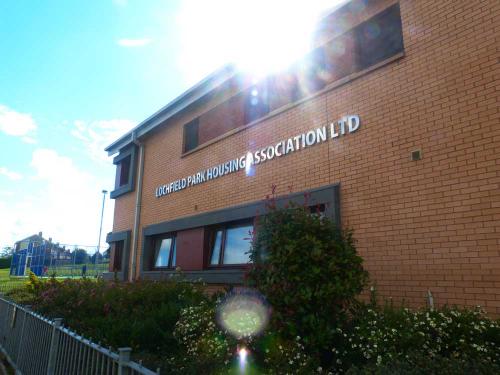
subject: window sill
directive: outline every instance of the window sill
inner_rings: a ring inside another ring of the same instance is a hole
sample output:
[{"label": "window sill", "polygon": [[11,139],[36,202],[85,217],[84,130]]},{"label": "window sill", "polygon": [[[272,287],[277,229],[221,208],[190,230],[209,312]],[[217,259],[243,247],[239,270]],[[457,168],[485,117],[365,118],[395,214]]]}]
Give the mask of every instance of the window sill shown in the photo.
[{"label": "window sill", "polygon": [[[126,281],[124,275],[123,271],[119,271],[115,272],[104,272],[102,275],[103,279],[107,281],[111,281],[115,280],[115,278],[120,281]],[[115,275],[116,273],[116,277]]]},{"label": "window sill", "polygon": [[132,184],[131,180],[130,182],[110,192],[110,197],[111,199],[115,199],[134,190]]},{"label": "window sill", "polygon": [[229,269],[222,268],[224,269],[213,269],[198,271],[184,271],[178,272],[173,270],[157,271],[142,271],[141,277],[146,280],[168,280],[180,275],[181,277],[188,281],[201,281],[210,284],[242,284],[244,279],[245,269],[240,268],[236,269],[235,268]]},{"label": "window sill", "polygon": [[327,85],[322,89],[315,93],[302,99],[279,108],[273,111],[261,118],[243,126],[238,127],[202,144],[191,150],[181,154],[181,158],[186,157],[203,149],[214,144],[239,132],[254,126],[293,108],[313,99],[330,91],[353,81],[373,71],[404,57],[406,53],[403,51],[398,53],[391,57],[365,69],[351,74]]}]

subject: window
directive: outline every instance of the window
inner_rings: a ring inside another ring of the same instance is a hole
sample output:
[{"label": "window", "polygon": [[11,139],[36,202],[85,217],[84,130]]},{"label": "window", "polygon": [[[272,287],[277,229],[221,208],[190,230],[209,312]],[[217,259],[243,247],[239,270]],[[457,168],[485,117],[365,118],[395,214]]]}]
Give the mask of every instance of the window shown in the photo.
[{"label": "window", "polygon": [[244,115],[243,111],[244,97],[243,93],[239,93],[211,109],[199,116],[198,144],[203,144],[228,132],[243,125],[244,125]]},{"label": "window", "polygon": [[312,94],[324,88],[326,84],[324,78],[326,70],[326,61],[325,50],[322,48],[317,48],[309,54],[305,60],[300,74],[302,78],[301,81],[303,88],[306,92],[306,94]]},{"label": "window", "polygon": [[309,207],[309,208],[311,215],[319,216],[322,220],[325,216],[326,218],[326,210],[327,206],[325,203],[321,203],[321,204],[314,205]]},{"label": "window", "polygon": [[110,197],[113,199],[118,197],[124,194],[134,190],[135,166],[135,157],[136,147],[132,146],[128,148],[120,151],[119,155],[114,158],[113,162],[116,166],[115,189],[110,193]]},{"label": "window", "polygon": [[399,4],[395,4],[375,16],[357,27],[356,26],[358,54],[358,69],[363,70],[384,60],[404,50],[402,32],[402,28]]},{"label": "window", "polygon": [[117,241],[112,243],[113,251],[113,260],[112,271],[121,271],[122,269],[123,250],[124,248],[124,241]]},{"label": "window", "polygon": [[247,124],[257,120],[263,117],[269,113],[268,93],[267,86],[267,82],[262,82],[262,83],[255,85],[251,87],[245,91],[245,102],[244,106],[245,124]]},{"label": "window", "polygon": [[251,246],[251,234],[253,230],[253,223],[246,221],[248,222],[219,227],[214,229],[211,235],[211,241],[210,266],[233,265],[241,265],[250,263],[249,254]]},{"label": "window", "polygon": [[117,165],[117,179],[118,177],[117,185],[118,187],[122,187],[128,183],[130,174],[131,156],[129,156],[125,158]]},{"label": "window", "polygon": [[159,237],[154,240],[155,258],[154,268],[174,268],[176,265],[176,239],[174,235],[169,237]]},{"label": "window", "polygon": [[275,74],[268,79],[268,87],[269,109],[272,111],[295,101],[299,100],[302,96],[302,94],[297,76],[294,70],[291,69],[287,71]]},{"label": "window", "polygon": [[200,119],[196,118],[184,126],[184,152],[187,152],[197,147],[199,143],[199,120]]}]

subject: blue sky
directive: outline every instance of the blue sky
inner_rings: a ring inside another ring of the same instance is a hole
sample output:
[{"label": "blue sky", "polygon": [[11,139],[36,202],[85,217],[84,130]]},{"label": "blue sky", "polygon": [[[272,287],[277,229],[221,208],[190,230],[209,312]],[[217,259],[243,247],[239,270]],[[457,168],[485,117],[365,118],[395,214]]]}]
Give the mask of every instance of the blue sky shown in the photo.
[{"label": "blue sky", "polygon": [[[293,53],[299,54],[297,38],[305,33],[305,9],[313,16],[318,11],[334,5],[339,0],[298,2],[301,6],[292,7],[289,2],[278,0],[271,2],[257,0],[253,2],[218,0],[208,2],[192,0],[175,1],[157,0],[99,0],[77,1],[49,0],[1,0],[0,8],[0,247],[12,245],[14,241],[40,231],[60,243],[96,246],[98,235],[102,189],[112,190],[114,181],[114,166],[103,150],[107,145],[224,63],[231,61],[264,69],[261,63],[273,61],[271,53],[292,59]],[[103,230],[104,234],[112,229],[113,203],[107,199]],[[285,5],[289,13],[281,28],[275,28],[276,15],[282,16]],[[276,49],[276,41],[292,50],[285,53]],[[282,43],[284,36],[291,36],[290,44]],[[300,30],[299,19],[304,29]]]}]

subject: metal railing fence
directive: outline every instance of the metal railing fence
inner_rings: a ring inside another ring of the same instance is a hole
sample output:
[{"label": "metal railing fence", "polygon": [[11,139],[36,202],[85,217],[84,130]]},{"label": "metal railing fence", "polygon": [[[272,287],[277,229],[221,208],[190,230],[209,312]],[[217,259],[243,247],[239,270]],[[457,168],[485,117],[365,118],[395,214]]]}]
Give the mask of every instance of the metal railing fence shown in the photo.
[{"label": "metal railing fence", "polygon": [[78,335],[70,330],[62,326],[62,319],[49,320],[38,314],[0,297],[0,350],[15,369],[17,373],[27,375],[52,375],[59,374],[64,375],[79,374],[120,375],[152,375],[159,374],[159,370],[154,372],[130,360],[131,348],[120,348],[119,353],[115,353]]}]

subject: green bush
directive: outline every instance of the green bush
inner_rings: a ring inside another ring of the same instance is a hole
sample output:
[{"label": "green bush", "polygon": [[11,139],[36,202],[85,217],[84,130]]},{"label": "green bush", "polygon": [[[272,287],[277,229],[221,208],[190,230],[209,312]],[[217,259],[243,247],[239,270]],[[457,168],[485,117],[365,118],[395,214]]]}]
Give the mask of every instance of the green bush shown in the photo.
[{"label": "green bush", "polygon": [[368,275],[362,266],[362,259],[357,255],[351,231],[342,231],[329,219],[316,214],[311,214],[309,208],[292,205],[284,209],[277,208],[271,200],[266,214],[258,219],[250,256],[254,264],[248,272],[248,281],[264,295],[273,308],[272,325],[284,337],[292,339],[298,336],[303,337],[308,350],[319,352],[325,349],[331,341],[336,328],[345,320],[347,310],[366,283]]},{"label": "green bush", "polygon": [[40,284],[34,289],[33,310],[52,318],[60,317],[64,319],[64,324],[77,332],[111,347],[129,346],[137,353],[145,352],[152,356],[160,356],[166,353],[175,353],[178,346],[173,334],[174,328],[183,308],[198,304],[206,298],[198,285],[180,281],[166,281],[162,282],[142,281],[131,283],[98,281],[89,279],[57,281],[53,279]]}]

